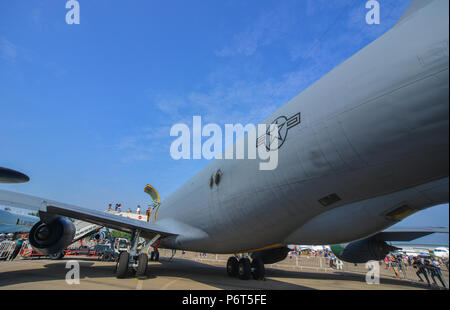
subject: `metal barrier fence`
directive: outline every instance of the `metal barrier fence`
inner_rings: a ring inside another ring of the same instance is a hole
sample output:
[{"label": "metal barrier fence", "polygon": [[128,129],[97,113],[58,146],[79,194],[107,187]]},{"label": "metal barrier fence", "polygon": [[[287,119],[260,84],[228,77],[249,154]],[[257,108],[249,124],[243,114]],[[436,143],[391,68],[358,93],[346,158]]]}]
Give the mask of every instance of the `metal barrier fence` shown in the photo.
[{"label": "metal barrier fence", "polygon": [[[72,256],[93,257],[99,257],[101,253],[102,252],[91,250],[93,249],[87,248],[83,249],[75,248],[69,248],[64,251],[64,255],[67,256]],[[37,252],[28,243],[24,243],[24,244],[20,252],[20,256],[23,258],[31,258],[29,259],[38,258],[47,258],[50,256],[42,254],[41,254]]]},{"label": "metal barrier fence", "polygon": [[[285,268],[303,271],[334,272],[341,272],[361,274],[367,274],[368,270],[366,264],[357,264],[342,262],[341,266],[337,265],[330,267],[329,259],[319,256],[316,257],[307,255],[300,256],[294,256],[276,264],[268,265],[277,268]],[[384,263],[384,261],[377,262],[379,265],[380,277],[393,278],[417,282],[419,279],[416,273],[418,271],[413,266],[406,264],[402,264],[401,268],[397,269],[397,275],[395,272],[393,267]],[[441,265],[441,267],[443,278],[448,285],[449,272],[445,265]],[[433,282],[430,276],[429,278],[430,282]]]},{"label": "metal barrier fence", "polygon": [[[369,271],[365,264],[355,264],[344,262],[332,268],[330,266],[329,259],[320,256],[308,255],[293,255],[278,263],[266,265],[266,268],[289,270],[300,272],[313,272],[336,273],[340,272],[364,275]],[[225,266],[230,255],[222,255],[188,252],[182,253],[181,251],[177,251],[174,257],[188,259],[203,263],[221,266]],[[413,282],[418,282],[417,270],[412,266],[404,265],[402,270],[398,270],[398,278],[391,266],[386,267],[385,262],[379,262],[380,277],[407,280]],[[445,265],[441,265],[442,275],[448,289],[449,279],[449,271]],[[170,250],[161,250],[161,257],[171,257],[172,255]],[[433,283],[432,277],[428,276],[431,283]],[[436,278],[438,285],[442,285]]]},{"label": "metal barrier fence", "polygon": [[[330,267],[329,259],[321,256],[307,255],[293,255],[278,263],[266,265],[266,268],[289,270],[301,272],[326,272],[330,273],[341,272],[357,274],[367,274],[368,270],[365,264],[355,264],[343,262],[332,267]],[[177,251],[174,256],[176,258],[189,259],[203,263],[221,266],[225,266],[230,255],[209,254],[203,253]],[[417,270],[411,266],[407,265],[403,265],[396,275],[392,267],[383,262],[379,262],[380,277],[394,278],[418,282]],[[16,242],[12,241],[4,241],[0,243],[0,260],[7,260],[14,250]],[[66,249],[66,256],[76,256],[95,257],[99,255],[99,252],[87,249]],[[44,255],[35,252],[27,242],[24,242],[20,254],[22,258],[44,257]],[[449,282],[449,271],[445,265],[441,265],[442,276],[447,286]],[[172,250],[161,249],[160,256],[168,258],[172,257]],[[430,282],[433,282],[431,277],[429,277]]]},{"label": "metal barrier fence", "polygon": [[11,253],[14,251],[16,242],[12,241],[5,240],[0,243],[0,260],[7,260]]},{"label": "metal barrier fence", "polygon": [[[22,258],[47,258],[50,256],[39,253],[30,246],[28,242],[29,241],[25,241],[21,248],[18,256]],[[100,254],[100,252],[87,248],[85,249],[67,249],[65,252],[65,256],[75,256],[94,257],[98,257]],[[10,241],[5,240],[5,241],[0,242],[0,260],[7,260],[13,252],[15,248],[16,242]]]},{"label": "metal barrier fence", "polygon": [[33,249],[27,240],[25,240],[19,253],[20,257],[25,258],[25,257],[30,258],[38,257],[41,258],[48,257],[44,255],[39,253]]}]

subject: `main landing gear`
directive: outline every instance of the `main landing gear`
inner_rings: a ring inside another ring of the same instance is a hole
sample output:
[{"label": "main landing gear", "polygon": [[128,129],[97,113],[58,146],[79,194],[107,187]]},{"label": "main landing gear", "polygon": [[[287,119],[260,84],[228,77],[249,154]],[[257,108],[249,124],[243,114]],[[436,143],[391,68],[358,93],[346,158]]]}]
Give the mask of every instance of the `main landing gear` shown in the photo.
[{"label": "main landing gear", "polygon": [[242,257],[238,260],[239,259],[235,256],[228,258],[227,265],[227,274],[231,277],[237,277],[243,280],[248,280],[252,277],[256,280],[264,280],[265,274],[265,268],[262,259],[258,257],[254,257],[251,262],[248,257]]},{"label": "main landing gear", "polygon": [[131,242],[131,248],[130,253],[125,251],[120,254],[117,264],[116,269],[116,278],[125,278],[128,274],[129,271],[133,272],[138,277],[145,276],[147,270],[148,262],[148,258],[147,254],[143,253],[138,253],[137,248],[139,237],[140,231],[136,230],[132,235]]}]

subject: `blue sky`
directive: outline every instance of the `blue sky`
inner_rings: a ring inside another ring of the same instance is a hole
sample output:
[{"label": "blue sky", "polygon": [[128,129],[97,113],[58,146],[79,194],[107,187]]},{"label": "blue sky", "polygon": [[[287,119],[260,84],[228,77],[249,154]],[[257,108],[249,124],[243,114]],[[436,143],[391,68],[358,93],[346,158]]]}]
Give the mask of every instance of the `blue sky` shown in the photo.
[{"label": "blue sky", "polygon": [[[108,202],[120,202],[127,207],[150,202],[143,189],[148,182],[156,187],[164,199],[208,163],[204,160],[174,161],[170,156],[170,126],[179,122],[191,124],[193,115],[202,115],[204,123],[257,123],[336,66],[392,27],[411,1],[381,0],[381,25],[367,25],[365,21],[365,0],[328,0],[240,1],[234,0],[146,1],[80,0],[80,25],[65,24],[65,1],[0,1],[0,165],[24,171],[32,178],[28,184],[1,186],[5,188],[102,210]],[[415,225],[419,222],[448,226],[448,205],[428,210],[418,218],[407,219]]]}]

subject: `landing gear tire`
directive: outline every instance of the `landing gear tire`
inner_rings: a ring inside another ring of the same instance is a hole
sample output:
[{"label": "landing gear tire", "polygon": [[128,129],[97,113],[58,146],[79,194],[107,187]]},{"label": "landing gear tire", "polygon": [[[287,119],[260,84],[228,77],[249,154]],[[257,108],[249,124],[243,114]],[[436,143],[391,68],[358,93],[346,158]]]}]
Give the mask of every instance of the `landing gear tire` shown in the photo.
[{"label": "landing gear tire", "polygon": [[159,261],[159,250],[155,250],[157,251],[152,251],[151,254],[150,261]]},{"label": "landing gear tire", "polygon": [[145,276],[147,270],[148,262],[148,258],[147,254],[143,253],[140,253],[138,257],[138,266],[136,272],[136,276],[141,277],[141,276]]},{"label": "landing gear tire", "polygon": [[129,257],[130,257],[129,253],[124,251],[120,254],[116,269],[117,272],[116,275],[117,278],[122,278],[126,277],[129,268],[128,267]]},{"label": "landing gear tire", "polygon": [[53,260],[58,260],[62,259],[65,255],[65,251],[63,249],[63,251],[56,253],[50,255],[50,258]]},{"label": "landing gear tire", "polygon": [[258,280],[263,280],[265,276],[265,269],[263,261],[259,258],[254,258],[251,263],[251,272],[253,279]]},{"label": "landing gear tire", "polygon": [[250,260],[247,258],[242,258],[239,260],[238,271],[238,277],[243,280],[246,280],[250,279],[251,275],[251,267]]},{"label": "landing gear tire", "polygon": [[236,257],[230,257],[227,262],[227,272],[228,276],[233,277],[237,277],[238,275],[239,262],[238,261]]},{"label": "landing gear tire", "polygon": [[102,259],[100,260],[105,261],[111,261],[111,254],[107,253],[105,253],[102,257]]}]

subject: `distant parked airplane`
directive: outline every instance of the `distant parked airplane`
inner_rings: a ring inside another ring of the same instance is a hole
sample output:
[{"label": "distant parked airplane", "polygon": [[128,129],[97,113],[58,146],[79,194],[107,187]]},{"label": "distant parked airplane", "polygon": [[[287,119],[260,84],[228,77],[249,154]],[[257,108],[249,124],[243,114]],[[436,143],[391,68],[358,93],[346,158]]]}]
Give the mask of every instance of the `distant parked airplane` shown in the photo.
[{"label": "distant parked airplane", "polygon": [[6,234],[7,233],[20,233],[29,232],[36,223],[40,221],[40,218],[36,216],[24,215],[14,213],[4,210],[0,210],[0,233]]}]

